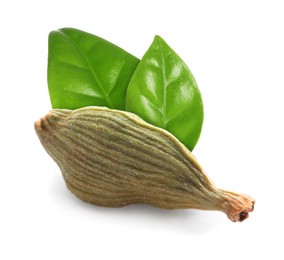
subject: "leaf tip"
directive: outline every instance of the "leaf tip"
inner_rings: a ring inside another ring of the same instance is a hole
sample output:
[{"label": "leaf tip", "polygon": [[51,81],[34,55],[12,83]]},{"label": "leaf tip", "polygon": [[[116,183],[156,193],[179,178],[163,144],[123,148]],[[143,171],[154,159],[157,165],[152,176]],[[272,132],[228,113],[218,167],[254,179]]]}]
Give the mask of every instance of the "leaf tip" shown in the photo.
[{"label": "leaf tip", "polygon": [[154,43],[155,41],[160,42],[165,42],[164,39],[160,36],[159,35],[155,35],[154,38]]}]

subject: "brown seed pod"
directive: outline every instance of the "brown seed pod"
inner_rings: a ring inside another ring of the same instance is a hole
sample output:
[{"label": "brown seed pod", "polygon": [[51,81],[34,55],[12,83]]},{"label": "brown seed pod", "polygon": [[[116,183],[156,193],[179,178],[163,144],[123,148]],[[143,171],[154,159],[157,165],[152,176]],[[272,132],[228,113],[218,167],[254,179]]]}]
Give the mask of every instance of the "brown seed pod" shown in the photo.
[{"label": "brown seed pod", "polygon": [[118,207],[136,203],[150,204],[157,207],[168,209],[174,209],[189,208],[205,210],[216,210],[225,212],[231,221],[242,221],[248,217],[248,213],[253,211],[254,200],[247,195],[239,194],[217,188],[207,176],[197,161],[187,148],[168,132],[145,122],[135,115],[130,113],[101,107],[87,107],[73,111],[60,109],[51,110],[46,116],[35,123],[35,128],[41,142],[48,153],[56,162],[60,168],[67,186],[76,196],[85,201],[99,206]]}]

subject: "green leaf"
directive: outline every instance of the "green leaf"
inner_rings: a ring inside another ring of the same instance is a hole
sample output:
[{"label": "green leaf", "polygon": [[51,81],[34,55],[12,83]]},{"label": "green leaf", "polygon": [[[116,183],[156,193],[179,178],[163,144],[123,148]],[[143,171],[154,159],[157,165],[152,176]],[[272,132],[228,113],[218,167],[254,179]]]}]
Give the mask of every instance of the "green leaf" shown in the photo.
[{"label": "green leaf", "polygon": [[201,95],[194,78],[187,66],[182,60],[166,43],[161,37],[155,36],[153,43],[143,57],[136,69],[132,77],[128,87],[126,99],[126,110],[138,115],[146,121],[156,126],[166,129],[178,138],[190,150],[192,151],[198,140],[202,128],[203,118],[203,105]]},{"label": "green leaf", "polygon": [[51,102],[53,108],[77,109],[78,108],[92,105],[103,106],[116,109],[125,109],[125,99],[128,83],[138,64],[139,60],[127,52],[107,41],[99,37],[76,29],[68,28],[64,28],[59,30],[50,32],[49,37],[48,74],[48,84]]}]

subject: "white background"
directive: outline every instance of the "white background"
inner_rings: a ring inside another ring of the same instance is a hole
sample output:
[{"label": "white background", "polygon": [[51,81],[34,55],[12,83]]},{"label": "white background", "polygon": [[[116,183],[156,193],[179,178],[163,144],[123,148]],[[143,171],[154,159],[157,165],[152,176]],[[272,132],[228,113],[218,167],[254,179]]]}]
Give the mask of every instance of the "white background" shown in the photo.
[{"label": "white background", "polygon": [[[0,259],[164,259],[260,259],[284,259],[283,244],[284,195],[283,191],[284,161],[284,101],[284,12],[283,1],[227,1],[177,1],[65,1],[12,1],[1,1],[0,8],[0,72],[0,97],[1,101],[0,142],[1,157],[0,168]],[[256,198],[255,210],[244,223],[231,223],[223,213],[188,210],[168,211],[142,205],[129,206],[121,209],[103,208],[89,205],[78,200],[66,188],[58,168],[41,146],[34,131],[33,122],[47,113],[50,107],[46,78],[47,56],[47,38],[50,31],[63,27],[74,27],[95,34],[115,43],[140,58],[150,45],[155,34],[160,34],[188,65],[195,77],[202,93],[205,110],[204,126],[199,142],[194,150],[194,154],[217,185],[233,191],[246,193]]]}]

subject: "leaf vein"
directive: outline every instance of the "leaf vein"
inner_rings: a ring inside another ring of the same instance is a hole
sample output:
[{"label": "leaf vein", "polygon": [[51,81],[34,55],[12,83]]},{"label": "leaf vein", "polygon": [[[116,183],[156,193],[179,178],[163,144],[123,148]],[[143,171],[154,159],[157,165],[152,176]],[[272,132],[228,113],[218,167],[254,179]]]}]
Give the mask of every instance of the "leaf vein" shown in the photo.
[{"label": "leaf vein", "polygon": [[77,49],[82,56],[89,68],[94,80],[97,84],[102,94],[102,95],[108,104],[111,109],[112,105],[111,102],[109,98],[105,92],[105,91],[101,82],[98,76],[92,66],[87,57],[78,44],[73,40],[69,37],[69,35],[62,31],[59,32],[69,41],[71,45]]}]

